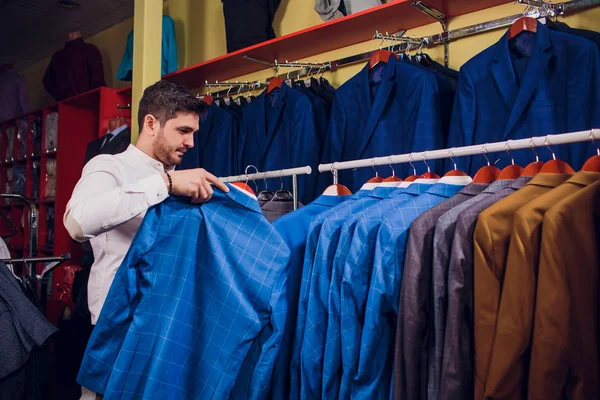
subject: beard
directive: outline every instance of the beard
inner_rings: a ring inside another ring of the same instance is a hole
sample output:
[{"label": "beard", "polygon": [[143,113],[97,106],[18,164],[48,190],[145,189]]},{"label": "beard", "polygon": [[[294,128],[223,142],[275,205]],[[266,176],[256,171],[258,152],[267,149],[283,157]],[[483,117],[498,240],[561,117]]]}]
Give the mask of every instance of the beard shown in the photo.
[{"label": "beard", "polygon": [[175,166],[180,164],[182,160],[182,155],[177,152],[184,153],[187,149],[184,147],[178,147],[170,145],[167,140],[163,129],[161,129],[153,143],[153,150],[158,160],[162,162],[165,166],[165,168],[170,169]]}]

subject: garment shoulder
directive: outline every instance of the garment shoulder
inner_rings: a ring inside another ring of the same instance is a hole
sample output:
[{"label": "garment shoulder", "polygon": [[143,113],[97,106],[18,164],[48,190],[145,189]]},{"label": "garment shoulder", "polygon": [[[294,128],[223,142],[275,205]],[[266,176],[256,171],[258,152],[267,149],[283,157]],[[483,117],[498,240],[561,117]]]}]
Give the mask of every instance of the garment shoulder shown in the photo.
[{"label": "garment shoulder", "polygon": [[82,175],[83,176],[96,172],[105,172],[115,176],[122,175],[127,165],[127,164],[121,154],[114,155],[106,154],[100,154],[91,159],[85,166],[83,170]]}]

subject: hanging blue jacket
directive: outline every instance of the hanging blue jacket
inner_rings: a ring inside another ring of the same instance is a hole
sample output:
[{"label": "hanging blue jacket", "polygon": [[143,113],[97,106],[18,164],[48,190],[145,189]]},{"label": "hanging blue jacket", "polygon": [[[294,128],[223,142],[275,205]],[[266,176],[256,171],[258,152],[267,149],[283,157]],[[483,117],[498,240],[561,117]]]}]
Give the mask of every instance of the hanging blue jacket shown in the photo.
[{"label": "hanging blue jacket", "polygon": [[[162,48],[161,77],[178,69],[177,48],[175,33],[175,25],[173,19],[169,16],[164,15],[162,18]],[[117,79],[124,81],[131,81],[133,68],[133,50],[134,40],[133,36],[134,32],[132,29],[127,38],[126,46],[119,68],[116,75]]]},{"label": "hanging blue jacket", "polygon": [[84,356],[78,379],[81,385],[103,395],[106,400],[126,398],[131,399],[165,398],[182,399],[228,399],[244,360],[254,340],[265,329],[272,333],[264,342],[257,363],[246,372],[250,375],[247,399],[263,399],[270,389],[270,379],[284,329],[286,310],[285,280],[290,252],[283,240],[262,214],[256,199],[230,185],[230,192],[224,193],[216,190],[211,201],[200,206],[190,204],[188,199],[170,198],[148,211],[125,258],[116,275]]},{"label": "hanging blue jacket", "polygon": [[[448,147],[464,146],[578,131],[600,127],[600,51],[595,43],[576,36],[550,30],[538,22],[537,33],[523,32],[512,41],[508,40],[508,32],[496,43],[471,59],[461,68],[450,130]],[[595,154],[595,147],[589,142],[569,145],[551,146],[557,157],[578,170],[588,158]],[[471,175],[488,162],[482,155],[457,160],[460,169]],[[532,151],[512,152],[516,164],[524,166],[535,160]],[[507,153],[488,156],[493,163],[496,158],[501,158],[500,168],[509,164],[511,160]],[[541,159],[551,159],[550,152],[543,149],[539,151]],[[451,160],[446,160],[446,171],[453,168]]]}]

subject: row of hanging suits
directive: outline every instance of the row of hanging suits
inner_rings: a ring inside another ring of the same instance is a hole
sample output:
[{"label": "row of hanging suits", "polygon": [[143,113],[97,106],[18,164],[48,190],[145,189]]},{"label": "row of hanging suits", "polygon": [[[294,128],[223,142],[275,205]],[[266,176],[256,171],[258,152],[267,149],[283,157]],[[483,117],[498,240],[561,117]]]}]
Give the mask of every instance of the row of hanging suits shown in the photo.
[{"label": "row of hanging suits", "polygon": [[[458,74],[430,60],[427,56],[393,58],[373,66],[368,65],[337,89],[315,83],[308,89],[297,82],[290,87],[287,83],[270,93],[266,91],[231,115],[231,110],[213,105],[202,119],[196,148],[185,155],[181,168],[203,167],[221,176],[244,174],[246,166],[255,165],[260,171],[275,170],[306,165],[316,168],[318,164],[478,144],[589,129],[600,126],[600,76],[599,35],[595,32],[573,29],[561,23],[548,22],[548,26],[538,23],[537,32],[523,32],[509,41],[508,32],[495,44],[469,60]],[[313,175],[299,177],[300,200],[305,204],[313,200],[329,183],[329,177]],[[556,155],[579,168],[590,149],[588,143],[561,147]],[[359,170],[339,172],[340,183],[355,191],[369,178],[369,171]],[[475,173],[484,161],[467,157],[459,163],[466,172]],[[400,176],[409,176],[410,166],[400,166],[397,171]],[[435,170],[444,170],[441,160],[430,163]],[[516,162],[524,162],[526,157],[517,154]],[[291,179],[285,178],[285,188],[291,188]],[[447,162],[445,171],[453,167]],[[509,159],[502,154],[502,163]]]},{"label": "row of hanging suits", "polygon": [[465,176],[445,176],[440,179],[418,179],[413,182],[368,183],[351,196],[322,195],[310,204],[275,221],[274,225],[291,250],[287,287],[288,314],[279,355],[273,373],[271,398],[314,399],[496,399],[515,398],[548,399],[562,392],[568,399],[588,399],[600,396],[598,348],[598,304],[594,301],[600,282],[597,267],[600,263],[598,222],[600,217],[600,171],[582,171],[572,174],[542,173],[487,182]]}]

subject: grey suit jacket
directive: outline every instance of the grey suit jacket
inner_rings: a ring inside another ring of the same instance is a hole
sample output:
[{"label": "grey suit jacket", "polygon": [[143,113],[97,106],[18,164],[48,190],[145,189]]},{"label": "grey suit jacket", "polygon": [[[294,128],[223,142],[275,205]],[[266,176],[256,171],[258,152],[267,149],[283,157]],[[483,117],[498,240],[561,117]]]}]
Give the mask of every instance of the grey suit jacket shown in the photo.
[{"label": "grey suit jacket", "polygon": [[465,200],[441,216],[436,223],[434,236],[432,269],[433,279],[432,283],[433,289],[433,306],[431,322],[433,332],[429,343],[428,382],[428,398],[439,398],[442,359],[446,321],[448,268],[450,261],[450,256],[456,221],[460,213],[483,199],[496,193],[513,183],[513,180],[502,180],[487,184],[473,184],[463,189]]},{"label": "grey suit jacket", "polygon": [[[294,211],[293,204],[293,200],[285,201],[272,201],[274,200],[265,201],[259,200],[259,204],[262,211],[265,216],[269,222],[273,223],[277,219],[282,216]],[[299,208],[303,206],[299,201]]]},{"label": "grey suit jacket", "polygon": [[[400,297],[395,345],[394,376],[394,398],[403,398],[405,390],[412,387],[419,387],[418,393],[411,393],[408,398],[419,399],[426,399],[427,369],[427,355],[425,351],[427,347],[428,317],[431,309],[430,298],[430,279],[434,229],[438,218],[452,208],[471,197],[465,194],[470,192],[475,186],[471,183],[466,186],[455,195],[428,210],[415,219],[411,225],[407,243],[406,258],[403,274],[403,286]],[[411,313],[410,323],[404,319],[409,314],[408,309],[420,311]],[[403,349],[421,349],[408,353]],[[413,370],[405,375],[402,370]]]},{"label": "grey suit jacket", "polygon": [[[448,272],[448,302],[440,384],[440,400],[452,399],[461,400],[473,396],[474,353],[473,330],[473,235],[479,214],[497,202],[525,186],[532,179],[529,177],[521,177],[514,180],[512,184],[499,191],[488,196],[482,197],[471,206],[460,212],[456,222]],[[481,194],[491,191],[495,188],[491,186]]]}]

